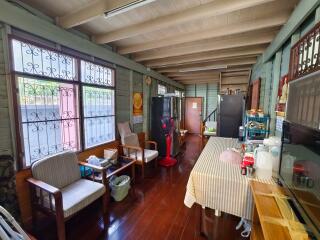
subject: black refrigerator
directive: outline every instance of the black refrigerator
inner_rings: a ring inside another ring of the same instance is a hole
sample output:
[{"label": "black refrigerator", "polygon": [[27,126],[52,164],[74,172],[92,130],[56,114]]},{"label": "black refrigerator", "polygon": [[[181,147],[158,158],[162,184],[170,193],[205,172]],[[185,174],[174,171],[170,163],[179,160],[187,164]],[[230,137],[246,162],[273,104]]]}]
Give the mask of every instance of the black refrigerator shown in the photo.
[{"label": "black refrigerator", "polygon": [[217,135],[221,137],[227,137],[238,138],[239,132],[239,126],[241,126],[243,122],[243,118],[245,109],[245,97],[241,94],[237,95],[218,95],[217,120]]},{"label": "black refrigerator", "polygon": [[180,131],[179,127],[180,115],[180,98],[176,97],[153,97],[152,99],[151,112],[152,116],[151,117],[151,140],[158,142],[158,150],[160,156],[166,156],[166,139],[165,134],[161,127],[163,118],[172,118],[174,121],[174,130],[171,136],[172,137],[171,152],[171,156],[175,156],[179,153],[180,149],[178,135]]}]

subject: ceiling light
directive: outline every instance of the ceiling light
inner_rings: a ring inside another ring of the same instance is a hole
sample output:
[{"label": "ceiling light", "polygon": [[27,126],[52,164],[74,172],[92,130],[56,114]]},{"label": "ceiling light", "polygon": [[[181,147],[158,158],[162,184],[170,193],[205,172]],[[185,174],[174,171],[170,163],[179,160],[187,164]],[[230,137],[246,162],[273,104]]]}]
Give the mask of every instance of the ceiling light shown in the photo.
[{"label": "ceiling light", "polygon": [[157,0],[136,0],[129,3],[111,10],[104,13],[104,17],[107,18],[109,18],[119,14],[124,13],[126,12],[134,9],[145,5],[155,1]]},{"label": "ceiling light", "polygon": [[227,69],[227,66],[210,66],[206,67],[202,67],[188,68],[187,68],[179,70],[179,72],[192,72],[199,71],[214,70],[218,70]]}]

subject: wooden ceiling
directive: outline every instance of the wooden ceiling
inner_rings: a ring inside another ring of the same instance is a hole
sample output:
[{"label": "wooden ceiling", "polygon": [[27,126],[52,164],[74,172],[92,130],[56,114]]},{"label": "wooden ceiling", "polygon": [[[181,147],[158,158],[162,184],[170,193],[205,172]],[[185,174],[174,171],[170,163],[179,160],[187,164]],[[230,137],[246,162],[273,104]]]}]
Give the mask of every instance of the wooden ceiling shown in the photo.
[{"label": "wooden ceiling", "polygon": [[56,19],[57,24],[66,29],[73,28],[89,34],[97,44],[109,44],[120,54],[127,55],[133,59],[169,77],[174,80],[184,84],[207,83],[219,81],[221,77],[225,85],[236,85],[242,82],[247,84],[251,67],[273,39],[279,30],[286,22],[299,0],[156,0],[145,5],[108,18],[104,18],[104,13],[134,1],[132,0],[21,0],[33,7]]}]

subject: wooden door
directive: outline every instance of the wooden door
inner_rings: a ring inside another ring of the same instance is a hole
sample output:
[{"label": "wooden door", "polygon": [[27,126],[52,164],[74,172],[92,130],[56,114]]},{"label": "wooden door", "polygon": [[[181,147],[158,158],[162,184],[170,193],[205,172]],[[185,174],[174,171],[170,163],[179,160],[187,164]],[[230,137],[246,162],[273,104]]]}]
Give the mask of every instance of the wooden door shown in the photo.
[{"label": "wooden door", "polygon": [[185,98],[185,129],[190,133],[196,134],[200,134],[201,130],[202,112],[202,98],[200,97],[189,97]]},{"label": "wooden door", "polygon": [[259,108],[260,92],[260,82],[261,82],[259,78],[258,80],[254,81],[252,85],[252,89],[251,102],[251,109],[257,109]]}]

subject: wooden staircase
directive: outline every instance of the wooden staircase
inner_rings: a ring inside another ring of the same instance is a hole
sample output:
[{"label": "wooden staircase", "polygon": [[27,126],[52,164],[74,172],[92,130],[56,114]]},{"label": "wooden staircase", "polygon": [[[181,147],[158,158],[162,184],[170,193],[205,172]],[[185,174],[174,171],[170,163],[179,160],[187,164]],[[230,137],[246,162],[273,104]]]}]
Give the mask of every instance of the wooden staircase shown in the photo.
[{"label": "wooden staircase", "polygon": [[[205,137],[216,136],[217,128],[217,123],[216,118],[217,108],[214,110],[203,120],[202,125],[202,129],[201,133],[202,137]],[[213,131],[212,132],[212,127],[215,130]]]}]

